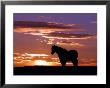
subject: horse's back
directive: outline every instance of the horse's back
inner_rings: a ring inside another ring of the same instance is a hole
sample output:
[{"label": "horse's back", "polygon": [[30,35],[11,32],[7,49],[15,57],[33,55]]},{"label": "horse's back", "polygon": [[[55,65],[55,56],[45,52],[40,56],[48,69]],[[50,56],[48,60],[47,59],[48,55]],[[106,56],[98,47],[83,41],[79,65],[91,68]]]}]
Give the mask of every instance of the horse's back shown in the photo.
[{"label": "horse's back", "polygon": [[78,58],[78,52],[75,50],[72,50],[68,51],[69,58],[70,57]]}]

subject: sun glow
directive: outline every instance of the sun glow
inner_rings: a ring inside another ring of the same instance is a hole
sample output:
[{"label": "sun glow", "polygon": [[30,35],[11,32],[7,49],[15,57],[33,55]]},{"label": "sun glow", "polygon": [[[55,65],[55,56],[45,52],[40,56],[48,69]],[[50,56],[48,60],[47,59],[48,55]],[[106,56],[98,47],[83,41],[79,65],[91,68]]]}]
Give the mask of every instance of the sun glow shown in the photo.
[{"label": "sun glow", "polygon": [[44,60],[36,60],[35,63],[37,65],[49,65],[49,63]]},{"label": "sun glow", "polygon": [[33,57],[36,56],[48,56],[50,55],[44,54],[31,54],[25,53],[25,54]]}]

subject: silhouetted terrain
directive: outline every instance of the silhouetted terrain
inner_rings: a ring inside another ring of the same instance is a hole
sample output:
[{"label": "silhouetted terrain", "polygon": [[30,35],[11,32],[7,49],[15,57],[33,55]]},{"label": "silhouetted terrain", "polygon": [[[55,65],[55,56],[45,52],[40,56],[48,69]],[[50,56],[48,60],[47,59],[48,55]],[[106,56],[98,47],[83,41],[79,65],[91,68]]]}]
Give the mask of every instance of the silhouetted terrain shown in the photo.
[{"label": "silhouetted terrain", "polygon": [[14,67],[14,75],[97,75],[97,67],[95,66],[80,66],[76,67],[72,66],[64,66],[66,67],[58,66],[28,66],[24,67]]}]

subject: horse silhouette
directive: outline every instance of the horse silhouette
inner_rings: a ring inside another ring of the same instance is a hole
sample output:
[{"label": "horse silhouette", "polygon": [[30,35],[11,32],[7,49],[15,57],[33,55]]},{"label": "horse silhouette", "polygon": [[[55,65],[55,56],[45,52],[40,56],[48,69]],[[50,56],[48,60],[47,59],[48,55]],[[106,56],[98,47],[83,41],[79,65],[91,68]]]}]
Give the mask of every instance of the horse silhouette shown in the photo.
[{"label": "horse silhouette", "polygon": [[72,62],[74,66],[78,66],[78,58],[77,60],[78,56],[78,52],[75,50],[70,50],[68,51],[65,49],[55,45],[53,45],[51,49],[51,54],[54,55],[52,54],[57,53],[59,57],[60,63],[63,65],[61,66],[65,66],[67,61],[72,61]]}]

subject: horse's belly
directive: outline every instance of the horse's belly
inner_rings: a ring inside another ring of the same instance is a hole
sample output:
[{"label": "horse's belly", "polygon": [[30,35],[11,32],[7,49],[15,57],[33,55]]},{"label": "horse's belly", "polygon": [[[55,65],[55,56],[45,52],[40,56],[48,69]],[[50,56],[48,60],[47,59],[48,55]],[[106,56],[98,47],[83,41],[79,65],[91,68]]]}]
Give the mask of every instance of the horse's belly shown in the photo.
[{"label": "horse's belly", "polygon": [[71,61],[73,59],[71,58],[67,58],[66,61]]}]

